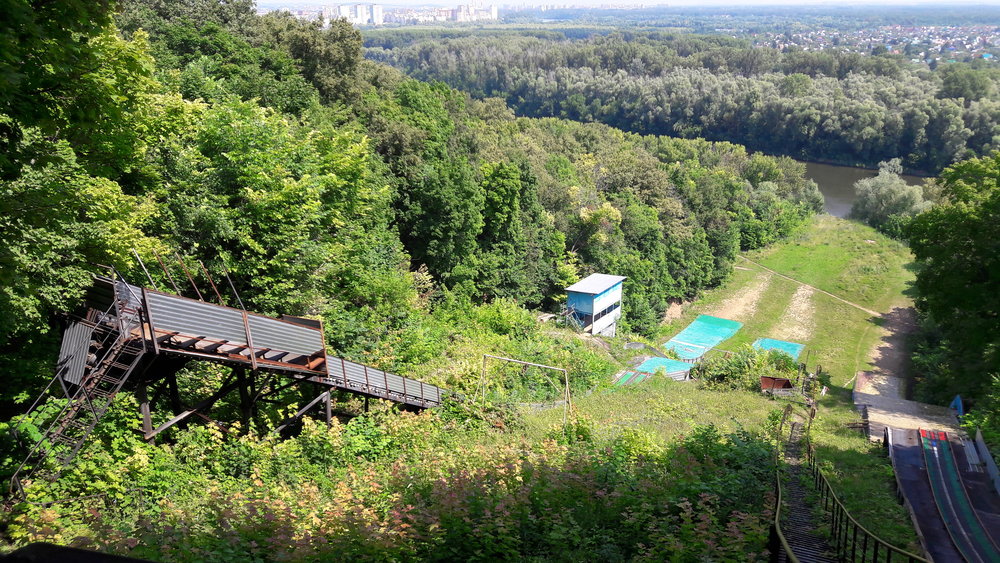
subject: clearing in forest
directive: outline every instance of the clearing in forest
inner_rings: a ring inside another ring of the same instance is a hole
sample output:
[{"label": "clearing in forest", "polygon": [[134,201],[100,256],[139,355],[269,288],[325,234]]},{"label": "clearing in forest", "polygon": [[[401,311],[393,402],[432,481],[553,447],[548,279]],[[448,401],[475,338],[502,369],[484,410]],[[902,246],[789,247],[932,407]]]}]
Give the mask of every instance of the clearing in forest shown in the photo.
[{"label": "clearing in forest", "polygon": [[878,349],[884,354],[897,343],[890,342],[885,312],[913,305],[903,292],[914,277],[905,266],[913,259],[907,247],[865,226],[823,214],[814,218],[791,238],[766,249],[747,253],[747,258],[722,286],[683,306],[683,315],[661,327],[660,342],[675,334],[699,314],[711,314],[744,322],[742,330],[720,347],[730,351],[763,337],[797,342],[807,346],[798,361],[807,362],[810,371],[822,366],[821,382],[830,390],[819,402],[819,415],[812,426],[812,438],[826,475],[855,518],[889,542],[920,550],[906,511],[897,503],[891,479],[884,478],[891,470],[882,452],[848,424],[861,421],[851,399],[856,372],[873,368],[872,350]]}]

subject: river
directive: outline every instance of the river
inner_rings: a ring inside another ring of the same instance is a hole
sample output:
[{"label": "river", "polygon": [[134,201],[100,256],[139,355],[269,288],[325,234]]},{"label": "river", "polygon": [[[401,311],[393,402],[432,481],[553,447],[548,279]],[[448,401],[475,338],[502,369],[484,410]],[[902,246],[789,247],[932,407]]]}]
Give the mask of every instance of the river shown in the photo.
[{"label": "river", "polygon": [[[853,184],[861,179],[877,176],[877,170],[872,170],[846,166],[840,166],[810,162],[803,162],[806,166],[806,177],[816,182],[825,199],[825,212],[838,217],[846,217],[849,213],[855,197]],[[919,185],[923,183],[924,178],[910,175],[900,176],[908,183],[912,185]]]}]

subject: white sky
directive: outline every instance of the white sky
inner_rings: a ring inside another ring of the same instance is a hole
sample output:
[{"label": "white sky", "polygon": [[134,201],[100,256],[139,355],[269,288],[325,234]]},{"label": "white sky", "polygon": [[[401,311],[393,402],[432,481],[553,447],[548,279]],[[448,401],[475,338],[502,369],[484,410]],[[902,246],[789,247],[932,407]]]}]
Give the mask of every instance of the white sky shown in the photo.
[{"label": "white sky", "polygon": [[985,0],[969,2],[951,2],[939,0],[880,0],[876,2],[861,0],[744,0],[740,1],[728,0],[678,0],[667,2],[662,2],[655,0],[390,0],[386,1],[366,0],[258,0],[258,4],[263,7],[284,7],[329,6],[342,4],[377,3],[387,7],[472,4],[487,5],[543,5],[547,4],[588,6],[605,5],[630,5],[643,4],[648,6],[663,5],[670,7],[696,6],[701,7],[790,6],[807,6],[811,8],[822,6],[834,8],[838,7],[862,5],[871,8],[879,6],[935,6],[954,8],[960,6],[1000,6],[1000,0]]}]

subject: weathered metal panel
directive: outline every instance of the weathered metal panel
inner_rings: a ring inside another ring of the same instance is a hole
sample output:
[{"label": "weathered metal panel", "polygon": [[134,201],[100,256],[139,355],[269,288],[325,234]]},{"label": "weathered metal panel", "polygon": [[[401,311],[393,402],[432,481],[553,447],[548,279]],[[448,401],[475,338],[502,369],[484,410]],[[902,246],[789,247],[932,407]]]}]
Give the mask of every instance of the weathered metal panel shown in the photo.
[{"label": "weathered metal panel", "polygon": [[146,297],[157,332],[161,334],[165,332],[177,332],[183,335],[194,337],[201,337],[216,341],[224,340],[234,344],[248,344],[241,311],[230,308],[151,291],[146,291]]},{"label": "weathered metal panel", "polygon": [[350,388],[360,388],[367,386],[371,392],[383,394],[391,393],[395,395],[408,397],[405,402],[420,404],[420,400],[433,404],[440,404],[443,394],[442,389],[434,385],[424,384],[417,380],[407,378],[378,369],[338,358],[328,358],[327,368],[333,385],[344,386],[345,378]]},{"label": "weathered metal panel", "polygon": [[[309,328],[288,322],[253,314],[248,314],[248,320],[254,345],[257,350],[264,349],[279,350],[302,356],[310,356],[324,353],[324,344],[322,335],[319,330]],[[293,359],[286,356],[286,360]]]},{"label": "weathered metal panel", "polygon": [[[365,380],[364,369],[362,365],[353,362],[343,361],[344,373],[348,382],[362,385],[366,384]],[[383,387],[383,385],[374,385],[372,386]]]},{"label": "weathered metal panel", "polygon": [[142,307],[142,297],[143,289],[121,281],[117,281],[115,285],[116,290],[119,301],[125,307],[132,310],[136,310]]},{"label": "weathered metal panel", "polygon": [[322,322],[319,320],[289,315],[281,315],[279,318],[284,321],[289,322],[318,330],[322,328]]},{"label": "weathered metal panel", "polygon": [[93,337],[94,327],[88,323],[78,322],[72,322],[63,333],[60,351],[56,367],[57,373],[61,374],[64,380],[77,385],[81,383],[85,372],[87,357],[90,352],[90,343]]},{"label": "weathered metal panel", "polygon": [[403,395],[408,394],[413,394],[413,390],[418,389],[419,388],[419,384],[408,382],[404,387],[404,378],[395,374],[385,373],[385,377],[388,383],[388,387],[390,391]]},{"label": "weathered metal panel", "polygon": [[975,440],[980,458],[985,464],[990,480],[999,495],[1000,493],[1000,471],[983,438],[981,430],[977,428],[976,438]]}]

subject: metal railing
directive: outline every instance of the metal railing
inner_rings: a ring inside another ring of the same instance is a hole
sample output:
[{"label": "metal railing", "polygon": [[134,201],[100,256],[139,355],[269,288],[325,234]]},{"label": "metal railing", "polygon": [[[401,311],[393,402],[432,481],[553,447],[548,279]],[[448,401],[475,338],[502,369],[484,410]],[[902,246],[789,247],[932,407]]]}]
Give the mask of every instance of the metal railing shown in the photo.
[{"label": "metal railing", "polygon": [[799,560],[793,552],[781,528],[783,497],[781,466],[779,457],[782,449],[782,434],[784,425],[792,409],[791,405],[786,405],[777,431],[773,459],[775,475],[775,508],[769,531],[768,549],[771,557],[771,561],[778,561],[781,554],[785,555],[786,561],[792,563],[799,563]]},{"label": "metal railing", "polygon": [[858,522],[849,512],[835,493],[832,486],[819,467],[813,445],[810,441],[807,445],[807,462],[812,479],[824,511],[830,517],[831,544],[841,561],[858,562],[902,561],[928,563],[927,559],[892,545],[881,539]]}]

